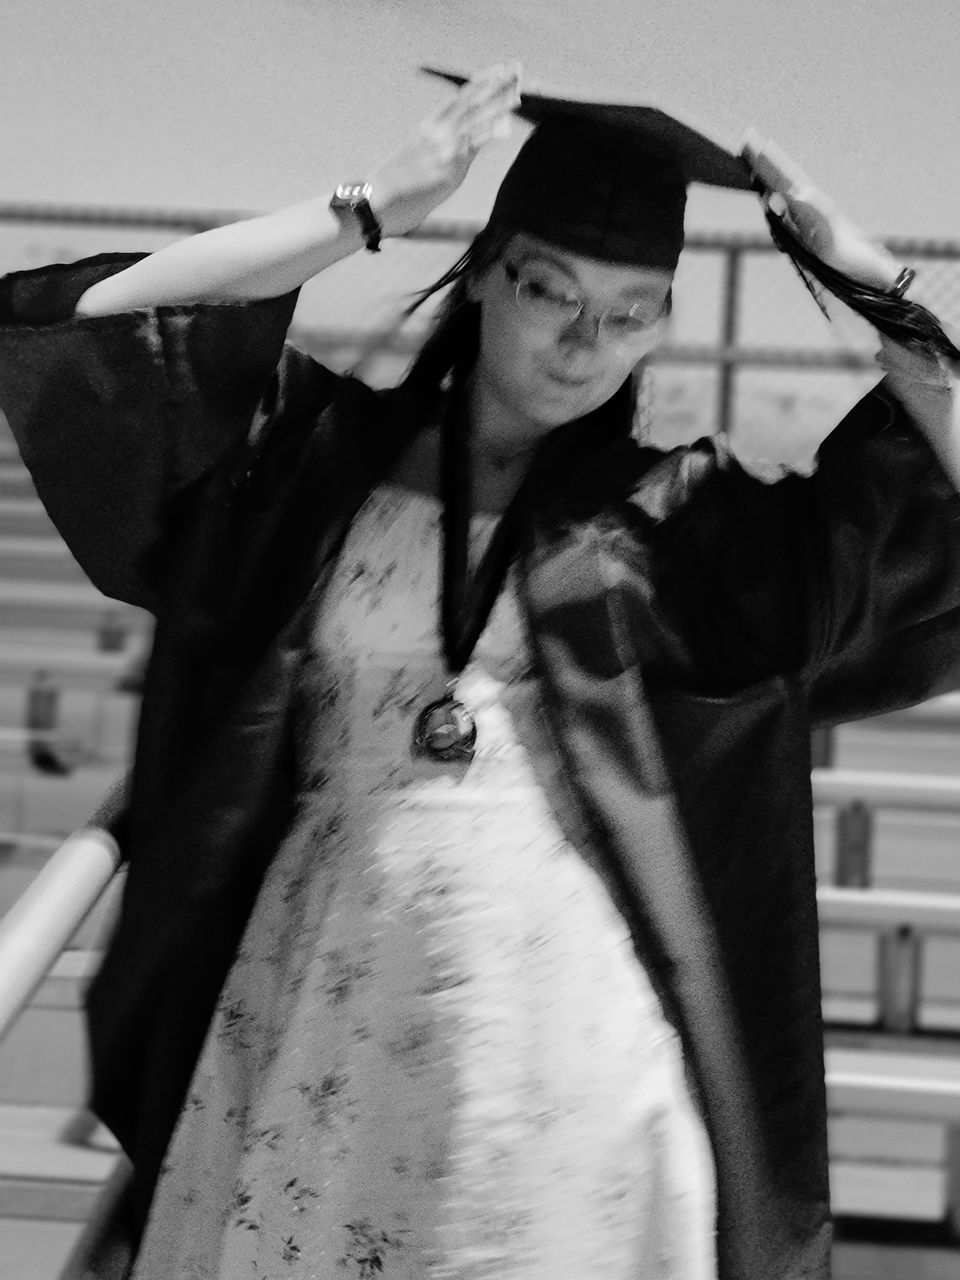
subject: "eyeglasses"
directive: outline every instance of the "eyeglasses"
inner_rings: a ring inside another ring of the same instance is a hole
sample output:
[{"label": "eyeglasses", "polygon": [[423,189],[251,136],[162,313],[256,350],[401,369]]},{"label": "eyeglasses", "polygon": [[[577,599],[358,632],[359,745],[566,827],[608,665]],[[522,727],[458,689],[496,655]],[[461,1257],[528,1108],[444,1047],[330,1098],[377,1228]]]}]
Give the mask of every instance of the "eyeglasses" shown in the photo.
[{"label": "eyeglasses", "polygon": [[535,323],[560,329],[573,324],[583,315],[595,317],[597,337],[620,345],[641,344],[649,339],[649,335],[663,313],[650,302],[638,302],[625,311],[612,311],[592,312],[584,301],[561,291],[548,275],[534,268],[520,268],[504,260],[503,264],[506,277],[514,287],[516,303]]}]

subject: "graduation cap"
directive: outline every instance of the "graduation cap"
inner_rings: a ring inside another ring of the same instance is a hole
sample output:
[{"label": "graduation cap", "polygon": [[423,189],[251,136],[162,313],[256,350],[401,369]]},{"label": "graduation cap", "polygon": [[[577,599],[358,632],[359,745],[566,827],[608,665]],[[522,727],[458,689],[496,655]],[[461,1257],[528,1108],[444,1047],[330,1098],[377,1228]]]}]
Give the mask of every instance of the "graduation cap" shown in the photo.
[{"label": "graduation cap", "polygon": [[[572,99],[524,90],[516,114],[536,126],[502,181],[491,215],[491,222],[536,236],[575,253],[617,263],[674,269],[683,243],[683,218],[689,182],[746,190],[753,188],[750,166],[698,129],[653,106]],[[469,77],[426,66],[422,70],[460,87]]]}]

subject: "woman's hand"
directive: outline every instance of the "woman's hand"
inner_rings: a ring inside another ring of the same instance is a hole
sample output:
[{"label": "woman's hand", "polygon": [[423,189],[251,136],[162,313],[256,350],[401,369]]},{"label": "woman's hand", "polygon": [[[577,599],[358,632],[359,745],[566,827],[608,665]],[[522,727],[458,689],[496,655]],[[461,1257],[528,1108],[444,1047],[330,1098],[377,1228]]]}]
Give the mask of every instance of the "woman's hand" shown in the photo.
[{"label": "woman's hand", "polygon": [[[145,307],[200,302],[232,302],[279,296],[301,286],[306,281],[363,247],[359,224],[353,219],[341,220],[330,211],[328,192],[287,208],[201,233],[166,247],[88,289],[77,304],[77,315],[92,316]],[[423,122],[397,152],[368,177],[373,189],[371,202],[386,235],[399,236],[413,228],[460,185],[480,147],[490,138],[509,131],[508,116],[519,100],[519,67],[494,67],[466,83],[447,106]]]},{"label": "woman's hand", "polygon": [[766,199],[776,213],[782,213],[785,222],[807,249],[826,264],[861,284],[889,290],[896,282],[902,266],[884,247],[854,224],[813,182],[801,167],[779,147],[751,131],[745,137],[741,153],[751,166],[755,176],[766,189]]},{"label": "woman's hand", "polygon": [[446,106],[423,121],[394,154],[368,176],[373,192],[370,202],[387,236],[401,236],[414,228],[460,186],[480,148],[491,138],[508,135],[510,113],[519,103],[520,67],[516,65],[491,67],[466,82]]}]

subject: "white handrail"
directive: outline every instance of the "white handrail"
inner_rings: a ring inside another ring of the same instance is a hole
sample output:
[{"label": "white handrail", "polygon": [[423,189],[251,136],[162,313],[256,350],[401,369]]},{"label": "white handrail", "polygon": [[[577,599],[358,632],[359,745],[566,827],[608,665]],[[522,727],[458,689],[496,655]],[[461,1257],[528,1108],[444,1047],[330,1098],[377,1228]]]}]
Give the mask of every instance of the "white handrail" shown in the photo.
[{"label": "white handrail", "polygon": [[960,813],[960,780],[942,776],[828,768],[816,768],[812,772],[813,798],[817,804],[842,805],[859,801],[872,808],[949,812]]},{"label": "white handrail", "polygon": [[5,1035],[75,931],[102,894],[120,865],[120,853],[117,843],[105,828],[118,811],[125,786],[125,779],[110,790],[88,825],[71,834],[49,859],[25,891],[0,920],[0,1040]]},{"label": "white handrail", "polygon": [[[889,713],[884,719],[904,720],[926,725],[941,724],[953,727],[960,725],[960,693],[952,693],[938,696],[916,705],[896,712]],[[869,725],[870,721],[860,723]]]},{"label": "white handrail", "polygon": [[863,1113],[877,1116],[933,1120],[943,1123],[960,1122],[960,1066],[955,1080],[931,1080],[918,1073],[915,1077],[891,1077],[868,1069],[854,1070],[831,1069],[828,1051],[825,1077],[829,1110],[834,1113]]},{"label": "white handrail", "polygon": [[91,828],[71,835],[50,859],[27,889],[0,922],[0,1039],[14,1021],[83,919],[99,898],[121,863],[117,842],[105,831]]},{"label": "white handrail", "polygon": [[862,889],[822,885],[817,888],[818,915],[821,924],[880,929],[909,926],[921,933],[946,933],[960,936],[960,894],[949,894],[868,888]]},{"label": "white handrail", "polygon": [[0,835],[0,845],[14,845],[25,850],[32,848],[44,850],[49,850],[51,854],[62,844],[64,837],[35,832],[12,830],[1,830]]},{"label": "white handrail", "polygon": [[960,1122],[960,1065],[954,1056],[923,1055],[907,1052],[889,1052],[828,1046],[825,1052],[825,1066],[828,1100],[832,1111],[933,1119],[951,1123]]}]

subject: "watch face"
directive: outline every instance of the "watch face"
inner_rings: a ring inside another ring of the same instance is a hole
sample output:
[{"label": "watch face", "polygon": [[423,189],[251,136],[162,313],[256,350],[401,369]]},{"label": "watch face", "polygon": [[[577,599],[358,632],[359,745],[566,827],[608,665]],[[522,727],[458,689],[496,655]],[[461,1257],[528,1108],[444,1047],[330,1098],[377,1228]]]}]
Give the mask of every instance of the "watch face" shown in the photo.
[{"label": "watch face", "polygon": [[346,183],[338,185],[334,199],[338,206],[353,207],[363,200],[368,200],[373,188],[367,183]]},{"label": "watch face", "polygon": [[383,232],[381,225],[370,204],[370,198],[373,193],[371,183],[344,183],[339,185],[330,201],[330,208],[337,212],[349,210],[358,221],[368,250],[378,253]]}]

